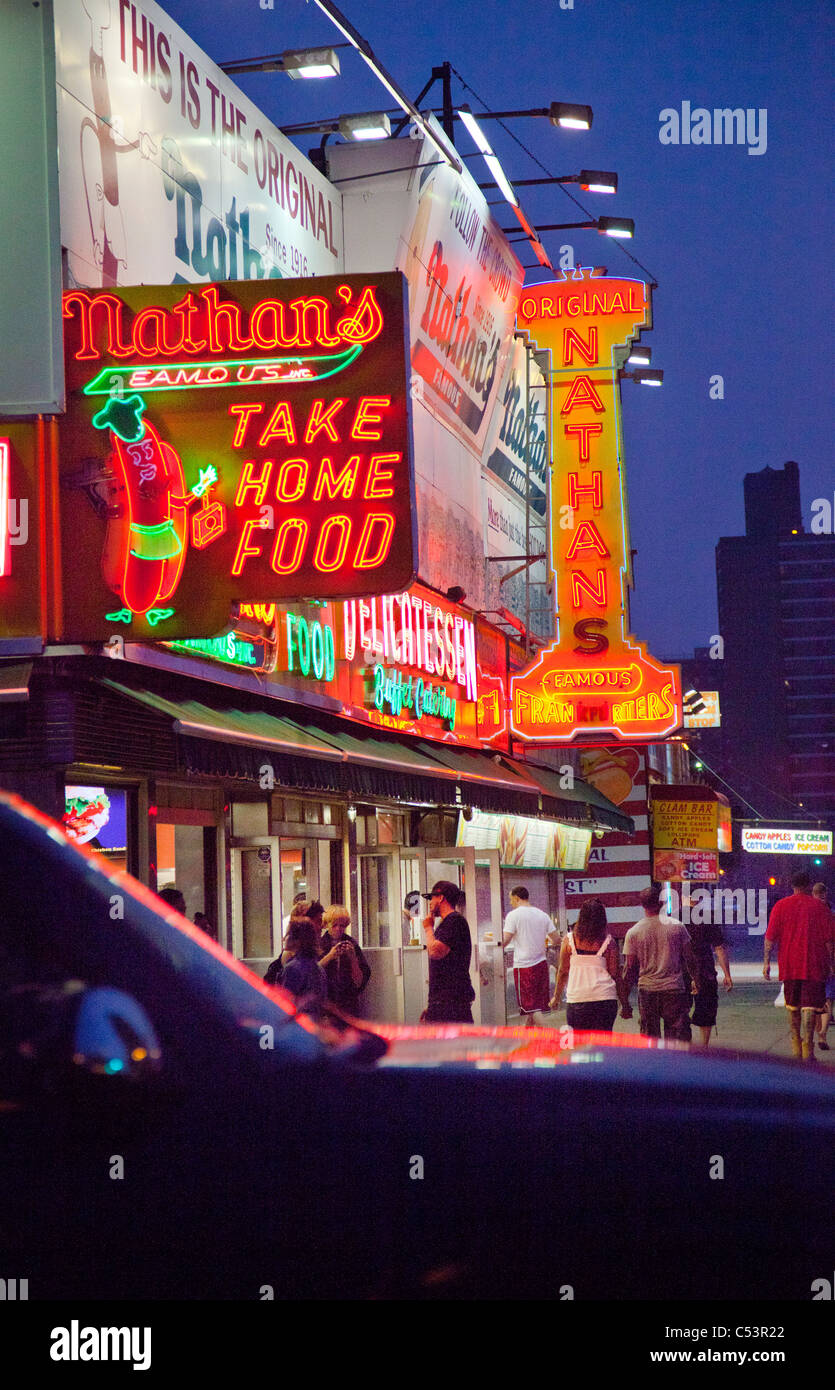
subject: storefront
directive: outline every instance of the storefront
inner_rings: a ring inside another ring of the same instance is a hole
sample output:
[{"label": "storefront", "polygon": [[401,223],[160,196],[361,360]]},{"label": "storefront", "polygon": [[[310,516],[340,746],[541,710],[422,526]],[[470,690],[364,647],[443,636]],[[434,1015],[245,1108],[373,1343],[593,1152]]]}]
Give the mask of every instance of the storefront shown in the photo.
[{"label": "storefront", "polygon": [[[624,818],[581,781],[564,789],[557,774],[516,763],[507,754],[390,730],[337,712],[307,687],[304,704],[278,681],[161,647],[128,647],[118,662],[93,654],[46,657],[32,664],[23,699],[4,705],[7,735],[0,742],[3,780],[73,826],[75,835],[156,889],[174,885],[184,893],[189,918],[202,913],[216,938],[260,974],[280,949],[284,925],[296,895],[347,904],[373,972],[366,1005],[368,1016],[415,1021],[425,1005],[426,963],[418,917],[405,906],[410,894],[425,892],[438,877],[460,883],[477,948],[472,959],[477,1015],[485,1022],[505,1021],[504,968],[498,943],[510,886],[522,873],[535,899],[554,913],[560,901],[559,849],[549,823],[561,823],[564,840],[590,838],[594,826],[619,824]],[[468,838],[462,828],[486,819],[549,828],[539,839],[551,845],[553,863],[505,865],[508,847]],[[476,718],[476,700],[461,714],[462,728]],[[33,786],[27,765],[43,768],[39,786]]]}]

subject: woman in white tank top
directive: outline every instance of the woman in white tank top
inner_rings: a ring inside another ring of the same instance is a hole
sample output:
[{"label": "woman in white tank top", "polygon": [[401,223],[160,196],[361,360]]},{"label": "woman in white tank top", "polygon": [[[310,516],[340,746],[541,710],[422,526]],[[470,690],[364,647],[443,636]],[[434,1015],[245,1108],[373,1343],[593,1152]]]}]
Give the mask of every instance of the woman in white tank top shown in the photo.
[{"label": "woman in white tank top", "polygon": [[618,966],[618,950],[614,940],[608,933],[605,909],[598,899],[581,906],[576,926],[562,942],[558,971],[551,1008],[558,1008],[566,985],[567,1021],[569,1027],[582,1031],[612,1031],[617,1013],[619,999],[623,1008],[623,987]]}]

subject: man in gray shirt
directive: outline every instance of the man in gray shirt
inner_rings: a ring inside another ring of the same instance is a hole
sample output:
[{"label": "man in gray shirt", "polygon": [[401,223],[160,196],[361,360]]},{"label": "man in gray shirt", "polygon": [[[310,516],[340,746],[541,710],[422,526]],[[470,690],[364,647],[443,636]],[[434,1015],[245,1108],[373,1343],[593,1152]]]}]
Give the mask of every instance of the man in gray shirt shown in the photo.
[{"label": "man in gray shirt", "polygon": [[625,961],[623,975],[628,1003],[622,1017],[632,1017],[628,997],[637,979],[641,1034],[660,1038],[663,1019],[665,1038],[691,1041],[689,1016],[690,998],[686,990],[682,965],[694,981],[694,991],[698,989],[699,971],[688,933],[682,923],[674,919],[661,920],[661,889],[655,884],[641,892],[640,899],[646,915],[627,932],[624,942]]}]

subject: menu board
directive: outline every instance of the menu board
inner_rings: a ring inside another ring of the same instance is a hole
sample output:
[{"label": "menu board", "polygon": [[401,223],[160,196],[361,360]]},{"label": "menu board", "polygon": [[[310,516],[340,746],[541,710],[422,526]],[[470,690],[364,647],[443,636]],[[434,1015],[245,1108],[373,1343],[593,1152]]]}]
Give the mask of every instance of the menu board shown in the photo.
[{"label": "menu board", "polygon": [[591,829],[584,827],[526,817],[488,813],[474,809],[470,820],[460,817],[457,842],[459,846],[472,846],[477,849],[499,849],[501,867],[512,867],[580,871],[586,868],[591,842]]}]

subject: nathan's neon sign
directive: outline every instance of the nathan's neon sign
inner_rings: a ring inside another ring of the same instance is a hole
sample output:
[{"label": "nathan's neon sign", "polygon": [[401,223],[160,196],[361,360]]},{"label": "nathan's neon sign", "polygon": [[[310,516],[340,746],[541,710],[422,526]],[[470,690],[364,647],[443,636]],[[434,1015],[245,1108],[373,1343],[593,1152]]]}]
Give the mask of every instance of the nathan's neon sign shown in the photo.
[{"label": "nathan's neon sign", "polygon": [[320,294],[279,301],[262,293],[249,311],[232,297],[231,286],[225,286],[223,299],[217,284],[187,293],[171,306],[151,305],[130,316],[123,297],[111,292],[102,293],[74,290],[64,294],[63,318],[76,321],[81,340],[72,355],[76,361],[92,361],[106,357],[147,361],[180,357],[249,352],[256,348],[266,352],[313,347],[344,350],[346,344],[362,346],[373,341],[383,331],[384,321],[375,286],[365,286],[357,303],[349,308],[356,288],[351,283],[337,284],[335,293],[346,309],[334,323],[335,305]]},{"label": "nathan's neon sign", "polygon": [[518,320],[542,348],[550,347],[553,359],[552,428],[554,463],[551,486],[551,537],[558,638],[511,682],[511,727],[514,735],[531,742],[556,743],[663,738],[682,724],[681,689],[678,668],[663,668],[627,630],[627,593],[632,581],[621,442],[618,372],[628,346],[651,318],[648,286],[629,280],[593,281],[579,268],[560,281],[535,286],[521,295]]},{"label": "nathan's neon sign", "polygon": [[[69,636],[91,640],[105,638],[115,622],[131,628],[131,636],[168,640],[210,638],[223,629],[233,604],[272,595],[283,603],[315,593],[327,600],[396,592],[411,584],[416,566],[416,532],[405,330],[405,279],[395,272],[374,276],[321,277],[313,281],[232,282],[183,290],[183,285],[65,293],[64,305],[69,410],[61,425],[65,609]],[[105,588],[95,582],[100,568]]]}]

